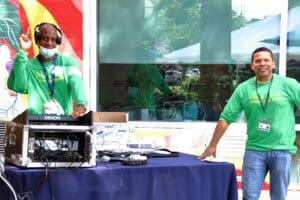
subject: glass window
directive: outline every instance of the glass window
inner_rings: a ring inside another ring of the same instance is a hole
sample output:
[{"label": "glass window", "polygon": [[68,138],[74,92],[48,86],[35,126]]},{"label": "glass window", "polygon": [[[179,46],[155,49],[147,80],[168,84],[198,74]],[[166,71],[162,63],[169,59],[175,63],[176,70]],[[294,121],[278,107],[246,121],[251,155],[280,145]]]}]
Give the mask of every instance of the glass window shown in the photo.
[{"label": "glass window", "polygon": [[[286,40],[287,38],[287,44],[286,75],[289,77],[295,78],[299,83],[300,81],[300,22],[298,19],[300,15],[300,0],[292,0],[294,1],[289,1],[288,21],[287,30],[287,35]],[[296,123],[300,123],[300,109],[298,108],[295,113],[296,119]],[[279,36],[275,38],[273,38],[273,41],[278,43],[280,40]]]},{"label": "glass window", "polygon": [[280,29],[281,0],[269,0],[265,1],[255,0],[168,0],[133,0],[129,1],[117,0],[100,0],[98,4],[98,61],[99,67],[97,76],[98,84],[98,106],[101,111],[125,111],[129,113],[130,120],[137,120],[152,121],[156,120],[171,121],[196,120],[216,121],[228,99],[238,84],[253,75],[249,67],[251,53],[256,47],[265,46],[274,51],[276,61],[279,61],[279,43],[273,42],[274,38],[279,37]]},{"label": "glass window", "polygon": [[[300,22],[298,19],[300,16],[300,1],[298,0],[296,1],[291,1],[290,5],[289,6],[288,23],[287,32],[287,76],[292,77],[300,81],[300,28]],[[273,42],[278,44],[280,40],[279,37],[275,37],[277,38],[273,38]]]}]

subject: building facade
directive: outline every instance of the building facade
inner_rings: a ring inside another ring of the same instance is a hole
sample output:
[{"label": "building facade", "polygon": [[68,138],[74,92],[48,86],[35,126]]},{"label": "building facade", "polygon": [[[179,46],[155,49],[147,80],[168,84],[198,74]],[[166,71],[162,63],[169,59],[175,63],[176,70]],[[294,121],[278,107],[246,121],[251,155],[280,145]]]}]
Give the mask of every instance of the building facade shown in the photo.
[{"label": "building facade", "polygon": [[[249,68],[251,52],[256,48],[262,46],[270,48],[274,53],[276,64],[275,73],[300,80],[300,23],[299,19],[300,9],[300,0],[222,0],[92,0],[88,2],[81,0],[29,0],[5,0],[0,2],[0,18],[1,92],[4,96],[0,100],[0,118],[8,120],[20,113],[26,108],[26,96],[7,90],[5,82],[18,49],[18,35],[29,27],[32,34],[35,26],[44,20],[56,24],[63,31],[63,42],[59,51],[75,56],[80,64],[90,107],[92,111],[115,111],[128,112],[131,130],[141,137],[153,140],[165,147],[199,155],[211,136],[215,124],[227,100],[237,85],[254,74]],[[241,167],[241,159],[246,129],[242,112],[241,115],[229,130],[219,148],[223,149],[219,156],[234,161],[239,171]],[[295,115],[297,123],[296,128],[300,132],[300,111],[296,110]],[[299,184],[299,177],[294,169],[292,181]],[[29,56],[36,55],[37,49],[33,46]],[[240,145],[239,151],[233,150]]]}]

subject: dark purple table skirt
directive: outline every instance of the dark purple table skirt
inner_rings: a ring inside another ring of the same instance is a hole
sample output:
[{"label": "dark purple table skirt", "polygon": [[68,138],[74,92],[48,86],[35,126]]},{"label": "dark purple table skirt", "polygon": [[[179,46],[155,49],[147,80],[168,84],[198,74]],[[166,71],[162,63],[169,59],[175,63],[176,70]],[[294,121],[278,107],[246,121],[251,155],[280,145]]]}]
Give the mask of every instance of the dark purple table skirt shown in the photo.
[{"label": "dark purple table skirt", "polygon": [[[30,199],[45,200],[51,200],[51,196],[55,200],[237,200],[238,198],[236,175],[235,168],[233,164],[225,162],[213,162],[201,161],[194,156],[180,153],[178,157],[149,158],[147,165],[135,166],[126,166],[122,165],[118,162],[106,163],[98,163],[96,168],[51,168],[47,178],[33,195]],[[30,190],[45,173],[45,169],[41,168],[37,169],[23,169],[10,165],[6,165],[6,176],[17,193],[24,192]],[[12,199],[11,194],[4,183],[0,182],[0,200]]]}]

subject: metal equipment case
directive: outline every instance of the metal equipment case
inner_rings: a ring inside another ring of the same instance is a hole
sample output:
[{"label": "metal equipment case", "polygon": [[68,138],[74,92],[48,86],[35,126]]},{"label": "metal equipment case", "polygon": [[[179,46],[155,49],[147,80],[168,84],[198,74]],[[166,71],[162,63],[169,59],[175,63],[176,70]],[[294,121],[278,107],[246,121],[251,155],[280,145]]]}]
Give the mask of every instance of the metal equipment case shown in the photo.
[{"label": "metal equipment case", "polygon": [[96,151],[94,147],[92,128],[92,112],[88,113],[83,117],[74,119],[70,116],[52,115],[28,115],[26,111],[6,124],[5,149],[5,159],[7,163],[11,163],[18,166],[30,168],[35,167],[91,167],[96,165]]}]

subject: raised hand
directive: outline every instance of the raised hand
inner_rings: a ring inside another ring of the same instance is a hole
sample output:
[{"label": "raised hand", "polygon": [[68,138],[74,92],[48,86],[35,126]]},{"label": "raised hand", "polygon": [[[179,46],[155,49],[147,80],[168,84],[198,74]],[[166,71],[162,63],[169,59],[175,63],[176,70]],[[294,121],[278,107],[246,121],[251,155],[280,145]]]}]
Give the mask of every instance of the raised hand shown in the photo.
[{"label": "raised hand", "polygon": [[22,33],[19,38],[20,46],[21,50],[26,51],[24,52],[28,52],[32,45],[31,34],[30,28],[28,28],[27,33]]}]

